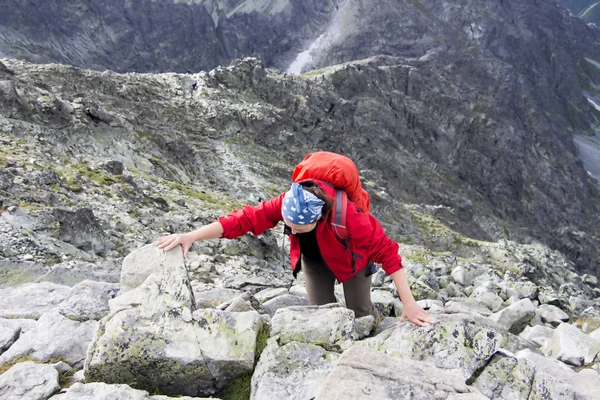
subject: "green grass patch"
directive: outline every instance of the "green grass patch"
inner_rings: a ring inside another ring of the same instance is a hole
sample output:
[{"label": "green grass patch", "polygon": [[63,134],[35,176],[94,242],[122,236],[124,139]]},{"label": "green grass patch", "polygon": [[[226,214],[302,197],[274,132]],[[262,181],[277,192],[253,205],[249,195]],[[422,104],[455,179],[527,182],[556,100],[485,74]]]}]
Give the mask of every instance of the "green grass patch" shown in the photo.
[{"label": "green grass patch", "polygon": [[[250,398],[251,388],[251,381],[253,372],[248,372],[233,380],[228,384],[224,391],[223,400],[247,400]],[[262,324],[259,329],[257,335],[255,353],[255,360],[254,364],[256,365],[263,351],[267,344],[267,340],[270,336],[270,329],[266,324]]]}]

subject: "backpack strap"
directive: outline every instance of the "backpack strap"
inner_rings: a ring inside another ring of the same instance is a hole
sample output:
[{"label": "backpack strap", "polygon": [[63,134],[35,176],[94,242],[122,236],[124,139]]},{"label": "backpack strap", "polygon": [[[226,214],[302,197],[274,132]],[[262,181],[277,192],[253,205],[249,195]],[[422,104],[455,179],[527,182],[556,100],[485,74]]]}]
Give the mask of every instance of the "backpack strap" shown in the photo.
[{"label": "backpack strap", "polygon": [[331,223],[336,234],[341,241],[345,242],[348,238],[348,234],[346,226],[346,218],[348,203],[348,198],[346,192],[343,190],[336,188],[336,195],[333,204],[333,208],[331,218],[332,219]]}]

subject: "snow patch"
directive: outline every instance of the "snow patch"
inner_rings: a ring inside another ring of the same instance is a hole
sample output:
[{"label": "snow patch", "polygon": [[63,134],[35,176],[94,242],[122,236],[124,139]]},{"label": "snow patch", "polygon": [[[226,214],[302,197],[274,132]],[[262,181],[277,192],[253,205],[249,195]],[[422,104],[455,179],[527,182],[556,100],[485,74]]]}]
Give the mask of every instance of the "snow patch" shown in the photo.
[{"label": "snow patch", "polygon": [[593,60],[586,57],[585,60],[587,61],[596,67],[600,69],[600,63],[597,62]]},{"label": "snow patch", "polygon": [[597,111],[600,111],[600,105],[595,102],[594,100],[589,97],[586,97],[588,101],[589,102],[590,102]]}]

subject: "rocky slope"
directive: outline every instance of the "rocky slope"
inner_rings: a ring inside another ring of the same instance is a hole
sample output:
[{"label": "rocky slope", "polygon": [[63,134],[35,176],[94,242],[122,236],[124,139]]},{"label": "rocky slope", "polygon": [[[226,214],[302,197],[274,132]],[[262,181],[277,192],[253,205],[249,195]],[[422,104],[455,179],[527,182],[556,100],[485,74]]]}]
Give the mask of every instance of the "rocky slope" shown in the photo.
[{"label": "rocky slope", "polygon": [[[598,272],[597,184],[586,171],[595,171],[593,160],[584,166],[573,142],[573,135],[591,135],[598,124],[600,66],[599,33],[552,2],[521,1],[483,2],[464,0],[455,4],[441,1],[378,1],[366,3],[354,0],[310,3],[282,1],[116,2],[108,13],[103,3],[77,3],[76,7],[56,7],[58,3],[36,2],[10,2],[0,24],[4,55],[24,57],[35,53],[38,61],[54,60],[101,69],[149,71],[207,69],[237,56],[258,55],[265,66],[301,71],[311,67],[324,68],[308,73],[301,79],[290,79],[280,74],[250,76],[251,65],[236,77],[215,73],[205,82],[204,75],[173,76],[165,88],[160,82],[153,90],[137,88],[135,96],[111,84],[79,83],[88,74],[70,70],[74,76],[54,77],[39,71],[47,87],[34,91],[64,92],[67,103],[84,91],[82,107],[93,110],[82,126],[93,122],[92,130],[103,131],[93,112],[102,112],[112,132],[135,131],[135,136],[153,138],[158,133],[157,144],[188,140],[198,127],[221,141],[243,136],[246,145],[266,145],[290,166],[312,148],[326,148],[350,154],[394,199],[436,207],[438,217],[466,236],[489,240],[507,237],[525,241],[540,240],[569,255],[583,271]],[[232,109],[212,120],[191,112],[199,101],[180,101],[177,90],[184,92],[194,79],[203,81],[196,97],[214,106],[210,89],[231,89],[226,99],[243,97],[242,103],[260,102],[262,111],[248,110],[246,116]],[[199,168],[189,161],[202,152],[192,147],[174,171],[153,164],[168,179],[179,173],[179,183],[197,179]],[[70,117],[59,110],[49,123],[62,130]],[[6,101],[16,104],[9,112],[29,116],[32,112],[10,97]],[[158,93],[161,111],[146,107]],[[138,75],[117,79],[135,87]],[[103,106],[104,96],[112,108],[123,111],[112,112]],[[144,152],[156,144],[152,138],[142,147]],[[583,152],[587,151],[585,138],[577,141]],[[178,24],[165,35],[159,28]],[[53,19],[34,18],[30,15],[54,15]],[[359,59],[368,60],[342,65],[337,63]],[[81,136],[68,134],[75,142]]]},{"label": "rocky slope", "polygon": [[560,4],[565,6],[569,8],[574,15],[580,18],[589,23],[593,23],[597,25],[600,20],[600,13],[599,2],[592,0],[560,0]]}]

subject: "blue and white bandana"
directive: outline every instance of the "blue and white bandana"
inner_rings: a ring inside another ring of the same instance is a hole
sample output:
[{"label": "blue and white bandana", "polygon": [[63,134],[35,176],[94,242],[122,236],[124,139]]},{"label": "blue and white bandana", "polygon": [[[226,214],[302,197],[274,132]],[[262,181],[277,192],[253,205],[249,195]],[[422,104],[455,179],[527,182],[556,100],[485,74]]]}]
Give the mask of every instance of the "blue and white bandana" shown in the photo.
[{"label": "blue and white bandana", "polygon": [[285,194],[282,206],[282,215],[284,219],[292,223],[300,225],[310,224],[316,221],[322,212],[322,208],[325,202],[314,195],[314,194],[303,189],[301,185],[293,183],[290,190]]}]

